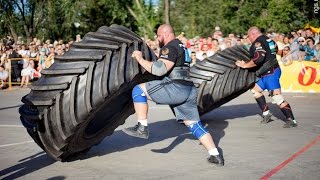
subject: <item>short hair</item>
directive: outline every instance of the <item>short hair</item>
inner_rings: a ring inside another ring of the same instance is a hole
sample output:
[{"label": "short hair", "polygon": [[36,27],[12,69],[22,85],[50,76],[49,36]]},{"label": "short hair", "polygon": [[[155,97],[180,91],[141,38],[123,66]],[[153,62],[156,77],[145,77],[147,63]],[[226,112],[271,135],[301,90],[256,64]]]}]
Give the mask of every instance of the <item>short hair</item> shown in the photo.
[{"label": "short hair", "polygon": [[292,34],[288,34],[287,37],[289,39],[294,39],[294,36]]}]

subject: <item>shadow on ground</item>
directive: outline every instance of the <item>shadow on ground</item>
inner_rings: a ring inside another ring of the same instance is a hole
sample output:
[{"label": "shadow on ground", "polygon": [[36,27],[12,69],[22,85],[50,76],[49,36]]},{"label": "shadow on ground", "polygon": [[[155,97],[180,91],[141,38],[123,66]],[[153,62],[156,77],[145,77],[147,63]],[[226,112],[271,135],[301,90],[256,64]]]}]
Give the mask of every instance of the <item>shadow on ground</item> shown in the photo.
[{"label": "shadow on ground", "polygon": [[[175,119],[170,119],[149,124],[150,135],[148,140],[131,137],[125,134],[120,130],[115,131],[111,137],[105,139],[102,143],[95,147],[85,154],[79,154],[67,161],[71,161],[88,159],[97,156],[101,156],[116,152],[123,151],[134,148],[143,146],[151,143],[158,142],[174,137],[176,137],[168,146],[158,149],[150,149],[155,153],[168,153],[185,140],[190,139],[198,141],[188,130],[188,128],[182,124],[177,123]],[[228,126],[230,120],[236,119],[245,120],[246,117],[250,116],[257,116],[257,124],[261,119],[257,115],[261,113],[256,103],[253,104],[246,104],[223,106],[212,111],[206,114],[201,117],[203,124],[207,126],[207,128],[214,138],[216,144],[218,145],[221,140],[225,135],[225,130]],[[0,176],[4,179],[15,179],[31,173],[55,163],[56,161],[43,152],[39,152],[32,156],[24,158],[18,162],[18,164],[0,171]],[[274,104],[269,104],[271,110],[276,118],[283,119],[283,116],[280,110]],[[56,177],[52,177],[52,179],[63,179],[66,177],[58,176]],[[223,154],[222,148],[218,150]]]},{"label": "shadow on ground", "polygon": [[[140,147],[152,143],[156,142],[160,142],[166,139],[177,137],[167,146],[160,149],[152,149],[150,150],[156,153],[168,153],[185,140],[190,139],[197,141],[194,137],[189,131],[187,127],[182,124],[177,123],[175,119],[169,119],[167,120],[151,123],[147,126],[149,126],[150,135],[148,140],[131,137],[127,135],[120,130],[115,131],[111,137],[105,139],[102,143],[97,146],[93,148],[86,154],[81,154],[68,160],[71,161],[90,158],[96,156],[102,156],[111,153],[118,152],[137,147]],[[257,123],[259,123],[261,119],[260,115],[260,110],[256,102],[251,104],[243,104],[237,105],[223,106],[212,111],[202,116],[201,119],[204,125],[206,125],[208,130],[214,138],[216,145],[219,145],[220,140],[225,136],[225,130],[228,126],[230,120],[242,118],[245,120],[245,117],[252,116],[257,116]],[[270,109],[274,115],[274,120],[279,119],[283,119],[283,116],[277,105],[269,104]],[[219,152],[223,153],[222,148]]]},{"label": "shadow on ground", "polygon": [[15,165],[0,171],[0,177],[3,179],[16,179],[20,177],[22,177],[33,172],[48,166],[54,163],[56,161],[49,156],[43,151],[30,156],[25,158],[18,161],[18,164]]}]

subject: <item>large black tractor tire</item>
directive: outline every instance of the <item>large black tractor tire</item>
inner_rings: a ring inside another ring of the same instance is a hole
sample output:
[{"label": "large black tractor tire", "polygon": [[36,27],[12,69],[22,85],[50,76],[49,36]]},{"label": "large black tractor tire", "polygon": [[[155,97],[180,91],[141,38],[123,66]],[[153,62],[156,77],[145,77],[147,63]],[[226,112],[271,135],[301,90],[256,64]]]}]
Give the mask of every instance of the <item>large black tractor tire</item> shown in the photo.
[{"label": "large black tractor tire", "polygon": [[255,73],[247,69],[238,68],[235,64],[236,60],[240,60],[249,61],[249,53],[247,49],[243,46],[234,46],[221,51],[219,51],[212,56],[205,59],[199,62],[192,66],[190,70],[190,74],[191,78],[198,89],[198,95],[197,102],[199,110],[200,116],[226,103],[240,95],[249,89],[252,88],[256,80]]},{"label": "large black tractor tire", "polygon": [[128,116],[134,113],[131,92],[134,86],[140,83],[155,79],[155,77],[147,73],[131,56],[134,50],[138,50],[142,51],[145,58],[151,60],[156,60],[156,56],[142,40],[140,37],[124,27],[116,25],[108,27],[101,27],[98,31],[87,33],[81,42],[77,42],[71,45],[70,50],[62,56],[55,57],[55,61],[50,68],[41,71],[42,77],[37,81],[32,84],[30,93],[21,99],[24,104],[19,110],[21,120],[26,129],[29,134],[39,146],[55,159],[62,161],[79,152],[86,151],[95,145],[100,143],[106,136],[110,136],[118,126],[124,123]]}]

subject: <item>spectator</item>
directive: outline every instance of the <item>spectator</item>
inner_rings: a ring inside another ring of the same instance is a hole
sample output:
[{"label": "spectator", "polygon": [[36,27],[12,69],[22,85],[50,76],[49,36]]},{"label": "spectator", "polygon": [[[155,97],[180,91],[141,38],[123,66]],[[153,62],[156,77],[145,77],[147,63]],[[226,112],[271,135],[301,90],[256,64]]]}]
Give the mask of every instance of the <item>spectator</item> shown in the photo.
[{"label": "spectator", "polygon": [[319,41],[316,45],[315,57],[311,60],[313,61],[318,62],[320,62],[320,43]]},{"label": "spectator", "polygon": [[290,46],[290,45],[289,41],[288,36],[285,36],[283,39],[284,46]]},{"label": "spectator", "polygon": [[197,59],[201,60],[201,61],[207,57],[209,57],[213,55],[214,53],[212,50],[208,49],[208,45],[207,44],[203,44],[203,46],[202,50],[198,51],[196,55]]},{"label": "spectator", "polygon": [[82,40],[80,34],[78,34],[77,33],[75,42],[80,42]]},{"label": "spectator", "polygon": [[23,61],[23,68],[21,72],[21,76],[22,76],[20,87],[23,88],[21,87],[26,87],[28,84],[31,77],[33,73],[32,60],[30,60],[28,55],[25,55]]},{"label": "spectator", "polygon": [[[299,45],[296,41],[295,43],[295,37],[291,34],[290,33],[287,37],[290,45],[289,47],[291,56],[293,60],[297,60],[301,59],[298,57],[302,56],[300,55],[302,52],[301,53],[299,49]],[[300,40],[302,40],[301,38]]]},{"label": "spectator", "polygon": [[47,58],[46,53],[46,48],[42,48],[39,54],[39,58],[38,67],[37,69],[40,73],[41,71],[41,70],[46,68],[45,63]]},{"label": "spectator", "polygon": [[227,39],[225,43],[226,48],[229,48],[233,46],[232,43],[233,42],[229,39]]},{"label": "spectator", "polygon": [[[20,82],[20,72],[21,74],[20,62],[17,60],[11,60],[11,71],[12,79],[13,81],[17,81]],[[7,52],[7,57],[10,59],[18,58],[22,58],[21,57],[15,50],[14,51],[12,46],[9,46],[5,49],[7,49],[6,54]]]},{"label": "spectator", "polygon": [[304,46],[305,42],[305,38],[303,37],[299,37],[298,40],[299,50],[299,54],[298,52],[299,59],[300,61],[304,60],[304,56],[305,54],[304,49],[303,51],[301,47]]},{"label": "spectator", "polygon": [[311,61],[315,56],[315,51],[316,51],[314,43],[315,43],[314,39],[312,37],[308,37],[305,42],[301,45],[300,46],[300,50],[305,52],[304,59],[304,60],[309,61]]},{"label": "spectator", "polygon": [[284,41],[284,34],[276,34],[274,38],[275,43],[276,42],[278,49],[276,57],[277,57],[277,60],[280,60],[281,58],[282,51],[285,45],[283,39]]},{"label": "spectator", "polygon": [[314,35],[311,29],[312,28],[308,28],[306,29],[305,30],[305,37],[308,38],[309,37],[314,38]]},{"label": "spectator", "polygon": [[212,39],[212,49],[214,53],[215,53],[220,50],[219,41],[216,39]]},{"label": "spectator", "polygon": [[283,65],[286,66],[291,65],[293,62],[292,55],[291,57],[290,51],[290,47],[288,46],[286,46],[283,48],[281,60]]},{"label": "spectator", "polygon": [[0,89],[4,89],[8,87],[8,85],[6,83],[8,79],[8,74],[9,74],[7,70],[6,70],[4,65],[0,65]]},{"label": "spectator", "polygon": [[194,52],[191,52],[191,61],[190,66],[192,66],[199,62],[200,60],[196,58],[196,52],[192,51]]}]

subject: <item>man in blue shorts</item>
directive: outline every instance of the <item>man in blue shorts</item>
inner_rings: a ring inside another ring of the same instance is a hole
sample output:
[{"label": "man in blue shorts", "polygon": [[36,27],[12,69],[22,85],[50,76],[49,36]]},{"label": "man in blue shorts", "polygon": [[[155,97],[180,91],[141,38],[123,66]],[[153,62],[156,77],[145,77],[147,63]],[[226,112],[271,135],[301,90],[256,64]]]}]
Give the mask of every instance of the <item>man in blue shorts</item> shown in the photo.
[{"label": "man in blue shorts", "polygon": [[182,119],[184,123],[189,129],[195,137],[197,137],[203,146],[208,150],[209,155],[208,161],[218,166],[224,166],[224,161],[217,149],[210,134],[205,127],[201,124],[196,100],[197,98],[197,91],[192,81],[189,81],[189,70],[191,61],[187,49],[182,42],[175,38],[173,27],[167,24],[162,24],[157,31],[157,38],[161,47],[159,59],[154,62],[143,59],[141,51],[134,51],[132,57],[137,60],[139,64],[149,72],[157,76],[162,77],[162,80],[156,80],[140,84],[133,88],[132,95],[134,106],[138,121],[136,126],[123,129],[126,134],[137,137],[148,139],[149,134],[148,130],[147,121],[148,104],[147,99],[151,100],[159,104],[169,104],[174,110],[177,120]]},{"label": "man in blue shorts", "polygon": [[262,115],[263,119],[261,123],[265,124],[271,121],[272,114],[271,114],[267,105],[266,100],[262,92],[266,89],[268,90],[270,95],[280,108],[286,118],[283,128],[287,128],[296,127],[297,123],[293,115],[290,105],[285,100],[281,94],[281,88],[279,80],[280,80],[281,72],[277,59],[276,60],[277,47],[275,42],[264,35],[261,32],[258,27],[251,27],[248,31],[249,40],[250,40],[252,44],[249,50],[250,54],[250,61],[246,62],[240,60],[236,61],[236,65],[242,68],[254,68],[256,74],[259,79],[251,91],[263,113]]}]

